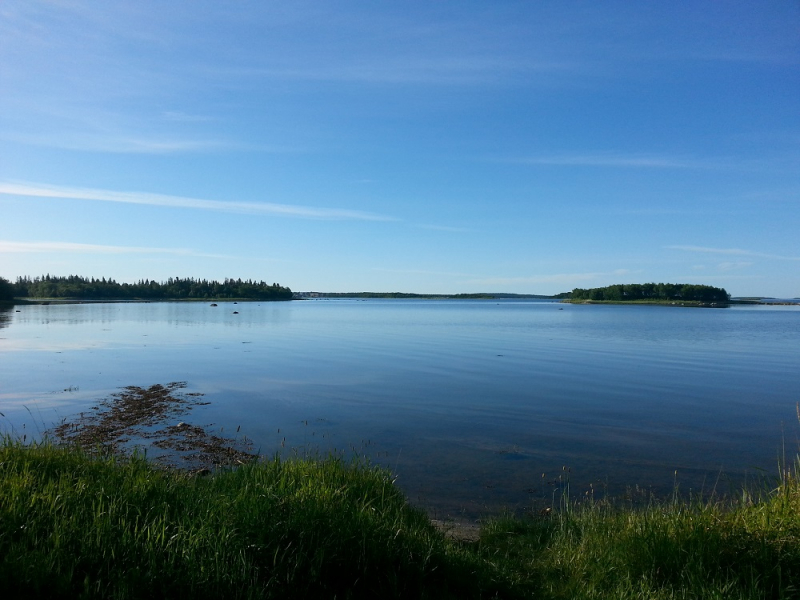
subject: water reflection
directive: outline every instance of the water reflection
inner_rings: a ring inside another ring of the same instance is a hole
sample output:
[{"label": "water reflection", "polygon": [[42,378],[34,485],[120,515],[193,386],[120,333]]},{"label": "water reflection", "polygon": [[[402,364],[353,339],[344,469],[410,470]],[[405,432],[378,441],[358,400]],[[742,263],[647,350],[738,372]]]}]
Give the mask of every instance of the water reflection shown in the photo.
[{"label": "water reflection", "polygon": [[9,326],[11,322],[12,314],[14,309],[14,305],[4,305],[0,304],[0,328],[4,328]]}]

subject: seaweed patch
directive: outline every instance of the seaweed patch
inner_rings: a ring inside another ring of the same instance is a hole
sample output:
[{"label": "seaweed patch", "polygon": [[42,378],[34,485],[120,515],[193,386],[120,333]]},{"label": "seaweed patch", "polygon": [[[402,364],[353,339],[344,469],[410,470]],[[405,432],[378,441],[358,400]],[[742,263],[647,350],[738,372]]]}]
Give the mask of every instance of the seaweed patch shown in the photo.
[{"label": "seaweed patch", "polygon": [[169,466],[182,466],[203,471],[213,468],[243,464],[257,458],[247,437],[231,438],[209,432],[210,425],[200,426],[182,422],[175,424],[175,420],[186,415],[195,407],[210,404],[201,400],[202,393],[181,391],[187,387],[187,382],[173,382],[165,385],[157,384],[147,387],[129,386],[101,401],[87,412],[83,412],[75,419],[65,420],[49,432],[60,442],[80,446],[88,451],[124,456],[149,445],[159,449],[155,460]]}]

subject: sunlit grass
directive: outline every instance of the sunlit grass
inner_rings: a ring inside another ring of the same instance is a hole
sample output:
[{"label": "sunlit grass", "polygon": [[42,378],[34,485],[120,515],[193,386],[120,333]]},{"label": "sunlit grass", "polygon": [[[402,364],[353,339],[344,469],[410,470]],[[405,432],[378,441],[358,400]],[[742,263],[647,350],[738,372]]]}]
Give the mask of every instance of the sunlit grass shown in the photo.
[{"label": "sunlit grass", "polygon": [[479,582],[476,557],[457,548],[432,526],[425,514],[409,506],[386,472],[332,458],[316,461],[268,461],[205,477],[190,477],[178,472],[160,470],[138,458],[124,461],[90,458],[80,452],[43,445],[26,447],[7,442],[0,452],[0,583],[4,592],[31,593],[43,596],[220,598],[295,597],[475,597],[473,589],[493,587],[491,581]]},{"label": "sunlit grass", "polygon": [[263,461],[206,476],[191,476],[176,470],[159,469],[140,458],[91,457],[75,449],[6,441],[0,448],[0,585],[5,597],[224,598],[789,598],[800,596],[800,485],[792,469],[771,489],[722,501],[683,501],[676,497],[638,507],[617,505],[609,501],[565,502],[546,516],[498,519],[484,524],[478,543],[459,542],[446,538],[423,513],[409,505],[387,471],[337,458]]},{"label": "sunlit grass", "polygon": [[495,520],[482,529],[481,553],[501,565],[516,587],[536,590],[538,598],[800,598],[800,486],[794,475],[787,475],[775,490],[766,490],[757,497],[744,493],[738,498],[715,501],[687,501],[674,498],[633,508],[615,505],[611,502],[565,503],[547,518],[522,520],[513,518]]}]

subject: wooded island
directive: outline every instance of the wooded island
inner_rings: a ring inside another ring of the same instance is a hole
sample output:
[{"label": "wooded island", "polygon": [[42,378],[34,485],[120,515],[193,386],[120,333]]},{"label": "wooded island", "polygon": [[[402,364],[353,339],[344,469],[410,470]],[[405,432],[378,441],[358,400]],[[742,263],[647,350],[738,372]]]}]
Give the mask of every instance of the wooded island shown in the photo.
[{"label": "wooded island", "polygon": [[706,303],[729,303],[731,297],[724,288],[693,284],[647,283],[643,284],[620,284],[597,288],[585,289],[577,288],[572,291],[570,301],[608,301],[615,302],[638,301],[686,301]]}]

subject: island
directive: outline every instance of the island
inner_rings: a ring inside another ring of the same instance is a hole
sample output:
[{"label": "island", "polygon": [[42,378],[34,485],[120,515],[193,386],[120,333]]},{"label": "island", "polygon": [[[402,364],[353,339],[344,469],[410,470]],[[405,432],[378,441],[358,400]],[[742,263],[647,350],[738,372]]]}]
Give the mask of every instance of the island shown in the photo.
[{"label": "island", "polygon": [[619,284],[589,289],[575,288],[565,302],[580,303],[592,303],[596,302],[617,303],[632,303],[678,304],[700,306],[715,306],[731,304],[731,297],[724,288],[717,288],[712,286],[692,284],[652,283],[644,284]]}]

